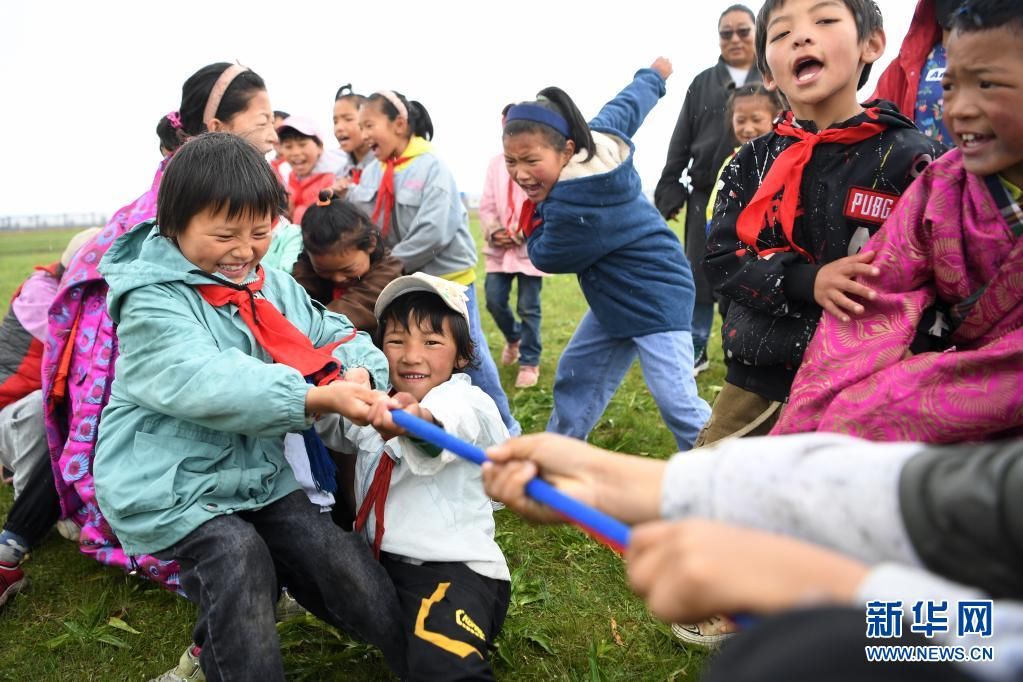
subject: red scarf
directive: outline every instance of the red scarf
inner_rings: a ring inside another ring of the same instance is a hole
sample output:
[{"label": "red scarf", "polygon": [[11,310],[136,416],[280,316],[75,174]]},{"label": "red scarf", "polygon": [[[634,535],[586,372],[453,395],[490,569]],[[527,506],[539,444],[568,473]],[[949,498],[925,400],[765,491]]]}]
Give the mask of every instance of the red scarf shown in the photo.
[{"label": "red scarf", "polygon": [[540,217],[534,217],[536,205],[529,198],[523,201],[520,211],[518,229],[527,239],[543,222]]},{"label": "red scarf", "polygon": [[318,385],[324,385],[338,378],[342,370],[341,363],[330,353],[339,345],[355,338],[356,330],[342,340],[316,349],[309,338],[297,328],[266,298],[256,297],[255,293],[261,290],[265,280],[265,275],[262,266],[257,266],[257,280],[244,286],[222,283],[196,286],[197,290],[206,302],[215,307],[233,304],[237,307],[240,316],[254,336],[257,343],[268,352],[275,362],[295,368],[305,377],[312,377]]},{"label": "red scarf", "polygon": [[384,521],[384,512],[394,465],[394,461],[385,450],[381,455],[372,481],[363,502],[358,511],[354,527],[355,532],[361,532],[366,524],[370,511],[374,511],[375,531],[372,546],[374,557],[379,560],[382,541],[385,532]]},{"label": "red scarf", "polygon": [[363,169],[358,167],[350,169],[350,178],[353,184],[358,185],[360,181]]},{"label": "red scarf", "polygon": [[[805,166],[810,160],[817,144],[826,143],[854,144],[874,136],[886,130],[887,126],[881,123],[865,122],[849,128],[830,128],[818,133],[813,133],[794,125],[792,111],[774,126],[775,133],[800,140],[783,151],[776,159],[749,204],[741,213],[737,221],[737,235],[740,240],[751,247],[760,255],[793,249],[809,260],[813,260],[808,253],[794,242],[793,235],[794,221],[801,212],[799,201],[801,181]],[[760,231],[779,222],[789,245],[761,251],[757,244]],[[865,111],[868,117],[878,119],[877,108],[872,108]],[[776,202],[775,197],[781,191],[782,195],[780,202]]]},{"label": "red scarf", "polygon": [[[396,166],[406,163],[415,157],[404,157],[396,158],[391,158],[386,161],[384,171],[380,183],[372,218],[380,227],[382,236],[386,237],[391,225],[391,216],[395,203],[395,192],[394,179]],[[385,219],[382,224],[377,222],[382,210]]]}]

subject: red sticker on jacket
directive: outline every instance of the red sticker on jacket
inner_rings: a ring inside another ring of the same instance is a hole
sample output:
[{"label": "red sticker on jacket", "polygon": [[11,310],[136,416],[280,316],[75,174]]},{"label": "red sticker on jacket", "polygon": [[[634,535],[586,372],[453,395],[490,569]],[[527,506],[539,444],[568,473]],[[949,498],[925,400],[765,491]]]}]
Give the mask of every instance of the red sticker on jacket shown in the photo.
[{"label": "red sticker on jacket", "polygon": [[848,193],[844,211],[844,215],[848,218],[881,225],[891,213],[899,196],[856,187],[851,187]]}]

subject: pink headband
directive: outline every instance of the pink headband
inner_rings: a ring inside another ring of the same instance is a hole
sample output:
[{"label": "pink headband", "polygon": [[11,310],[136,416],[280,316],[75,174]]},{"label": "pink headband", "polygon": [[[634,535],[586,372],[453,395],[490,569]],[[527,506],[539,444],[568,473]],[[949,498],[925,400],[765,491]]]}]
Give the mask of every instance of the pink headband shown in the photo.
[{"label": "pink headband", "polygon": [[408,112],[406,106],[402,103],[400,99],[393,91],[387,90],[381,90],[376,93],[389,101],[397,111],[399,116],[403,117],[408,121]]},{"label": "pink headband", "polygon": [[250,69],[239,64],[233,64],[223,71],[211,90],[206,103],[203,116],[203,122],[207,129],[214,118],[226,91],[235,78],[240,74]]},{"label": "pink headband", "polygon": [[182,129],[182,123],[180,117],[179,111],[174,111],[169,113],[165,117],[171,124],[173,129],[178,130]]}]

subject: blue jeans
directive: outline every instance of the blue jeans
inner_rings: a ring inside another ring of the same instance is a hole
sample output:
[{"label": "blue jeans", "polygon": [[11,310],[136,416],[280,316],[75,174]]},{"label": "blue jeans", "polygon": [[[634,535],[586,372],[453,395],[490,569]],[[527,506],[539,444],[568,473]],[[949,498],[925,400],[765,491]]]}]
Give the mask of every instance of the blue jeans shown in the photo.
[{"label": "blue jeans", "polygon": [[[519,354],[519,365],[538,366],[542,349],[541,336],[541,306],[540,297],[542,286],[542,277],[525,275],[521,273],[490,272],[486,276],[485,292],[487,308],[508,343],[521,342]],[[518,278],[517,312],[520,320],[517,320],[509,305],[512,282]]]},{"label": "blue jeans", "polygon": [[703,303],[695,302],[692,319],[692,344],[695,350],[702,351],[707,348],[714,317],[714,303],[707,304]]},{"label": "blue jeans", "polygon": [[192,640],[201,647],[200,662],[207,680],[285,680],[275,619],[275,607],[279,594],[279,584],[284,584],[299,603],[322,620],[379,648],[396,674],[404,675],[406,645],[402,614],[395,587],[361,535],[343,531],[299,490],[261,509],[213,517],[172,546],[155,554],[160,558],[179,562],[181,583],[189,599],[199,604],[199,616]]},{"label": "blue jeans", "polygon": [[521,427],[512,414],[508,400],[500,381],[497,369],[490,352],[486,338],[483,333],[474,284],[470,284],[465,292],[468,298],[467,305],[470,318],[470,333],[471,339],[476,348],[475,367],[466,371],[474,385],[480,388],[494,400],[506,427],[512,436],[521,435]]},{"label": "blue jeans", "polygon": [[608,336],[591,311],[587,311],[560,358],[554,384],[554,408],[546,430],[585,440],[601,416],[634,360],[638,356],[646,383],[667,426],[674,436],[680,452],[690,449],[711,412],[710,407],[698,394],[693,372],[693,347],[690,332],[684,331],[665,332],[630,338],[619,339]]}]

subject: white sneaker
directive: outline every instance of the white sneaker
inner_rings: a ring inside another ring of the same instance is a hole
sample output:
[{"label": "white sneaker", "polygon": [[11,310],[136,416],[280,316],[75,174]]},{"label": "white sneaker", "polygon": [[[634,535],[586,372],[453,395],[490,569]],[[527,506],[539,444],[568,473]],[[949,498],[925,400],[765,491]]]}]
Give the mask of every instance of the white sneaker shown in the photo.
[{"label": "white sneaker", "polygon": [[179,659],[178,665],[174,668],[151,680],[148,682],[205,682],[206,678],[200,666],[197,650],[199,649],[194,644],[190,644],[186,650]]},{"label": "white sneaker", "polygon": [[57,521],[56,528],[59,534],[66,539],[77,544],[80,542],[81,529],[76,522],[69,518],[67,519],[62,519]]},{"label": "white sneaker", "polygon": [[708,649],[714,649],[720,646],[723,641],[735,633],[734,625],[724,617],[712,616],[706,620],[693,624],[673,624],[671,628],[674,635],[681,641],[687,644]]}]

